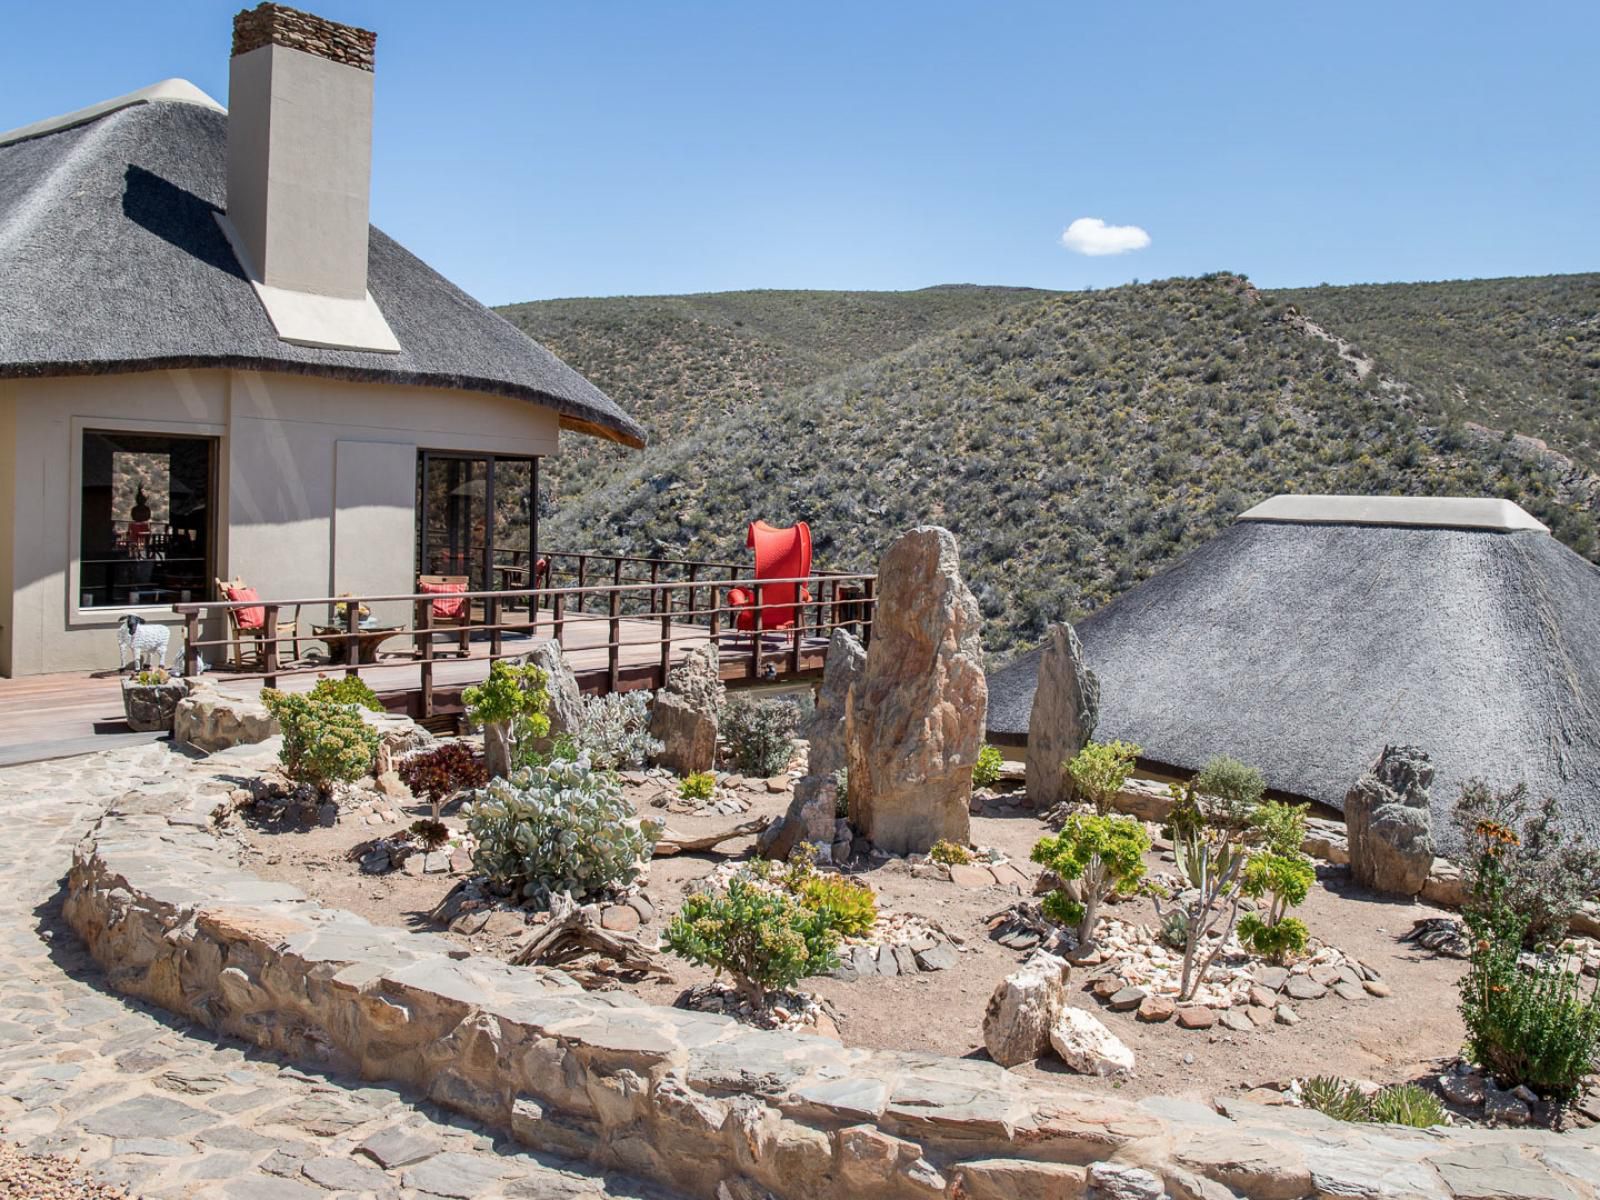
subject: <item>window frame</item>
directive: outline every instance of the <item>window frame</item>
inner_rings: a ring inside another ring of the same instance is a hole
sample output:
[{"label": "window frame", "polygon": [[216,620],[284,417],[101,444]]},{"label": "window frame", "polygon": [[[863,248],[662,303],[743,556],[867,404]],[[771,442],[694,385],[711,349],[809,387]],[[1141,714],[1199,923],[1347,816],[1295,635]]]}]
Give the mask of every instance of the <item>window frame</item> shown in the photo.
[{"label": "window frame", "polygon": [[[148,605],[81,606],[82,504],[84,436],[89,432],[143,436],[169,436],[202,439],[210,442],[212,495],[208,503],[208,540],[213,575],[220,572],[225,556],[221,545],[224,453],[225,426],[216,423],[137,419],[118,416],[75,416],[70,419],[69,462],[66,597],[68,628],[114,626],[126,613],[137,613],[147,618],[164,613],[175,622],[171,601]],[[200,600],[210,599],[215,585],[208,579]]]}]

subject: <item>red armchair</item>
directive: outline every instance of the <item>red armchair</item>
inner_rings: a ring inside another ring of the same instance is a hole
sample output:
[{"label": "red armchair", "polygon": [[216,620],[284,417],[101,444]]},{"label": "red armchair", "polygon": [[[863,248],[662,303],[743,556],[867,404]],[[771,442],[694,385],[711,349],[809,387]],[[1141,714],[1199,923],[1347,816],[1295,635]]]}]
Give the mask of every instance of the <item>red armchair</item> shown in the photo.
[{"label": "red armchair", "polygon": [[[758,520],[750,523],[747,534],[747,545],[754,550],[756,582],[771,579],[791,579],[808,576],[811,570],[812,545],[809,527],[803,520],[788,528],[775,527]],[[763,630],[785,629],[795,625],[798,618],[797,604],[811,603],[812,596],[803,584],[782,583],[762,586],[761,626]],[[737,629],[749,631],[755,628],[755,593],[753,588],[735,587],[728,592],[728,604],[734,611]]]}]

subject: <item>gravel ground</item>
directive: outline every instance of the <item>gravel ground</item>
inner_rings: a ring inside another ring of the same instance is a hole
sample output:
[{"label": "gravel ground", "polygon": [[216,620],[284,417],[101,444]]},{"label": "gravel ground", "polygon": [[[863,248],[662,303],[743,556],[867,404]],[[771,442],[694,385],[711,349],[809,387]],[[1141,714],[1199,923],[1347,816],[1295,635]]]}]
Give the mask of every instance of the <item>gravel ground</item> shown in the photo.
[{"label": "gravel ground", "polygon": [[0,1198],[7,1200],[126,1200],[128,1194],[121,1189],[93,1181],[70,1160],[53,1156],[27,1154],[8,1144],[0,1141]]}]

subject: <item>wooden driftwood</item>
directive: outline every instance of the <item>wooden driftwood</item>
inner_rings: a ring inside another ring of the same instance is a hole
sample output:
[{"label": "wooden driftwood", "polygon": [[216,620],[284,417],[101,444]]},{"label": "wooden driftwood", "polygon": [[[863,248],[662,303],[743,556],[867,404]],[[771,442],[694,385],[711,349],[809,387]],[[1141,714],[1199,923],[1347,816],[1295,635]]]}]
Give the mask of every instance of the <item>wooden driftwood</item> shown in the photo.
[{"label": "wooden driftwood", "polygon": [[686,853],[695,853],[713,850],[725,841],[759,834],[767,825],[769,817],[757,817],[743,822],[728,830],[713,834],[692,837],[680,834],[665,828],[654,847],[654,856],[663,857]]},{"label": "wooden driftwood", "polygon": [[579,906],[565,892],[552,900],[550,919],[516,950],[508,961],[514,965],[559,965],[590,953],[598,953],[613,960],[625,971],[654,974],[664,978],[671,977],[657,954],[639,943],[636,939],[614,933],[601,927],[597,906]]}]

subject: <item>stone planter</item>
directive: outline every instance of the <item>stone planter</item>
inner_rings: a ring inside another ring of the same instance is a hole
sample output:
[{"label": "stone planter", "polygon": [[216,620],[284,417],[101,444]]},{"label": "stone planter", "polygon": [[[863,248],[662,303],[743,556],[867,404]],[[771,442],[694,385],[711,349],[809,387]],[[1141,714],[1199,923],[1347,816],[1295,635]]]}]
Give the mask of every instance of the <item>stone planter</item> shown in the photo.
[{"label": "stone planter", "polygon": [[172,732],[178,703],[188,694],[187,684],[179,678],[161,684],[141,684],[124,680],[122,691],[125,714],[128,725],[135,732]]}]

